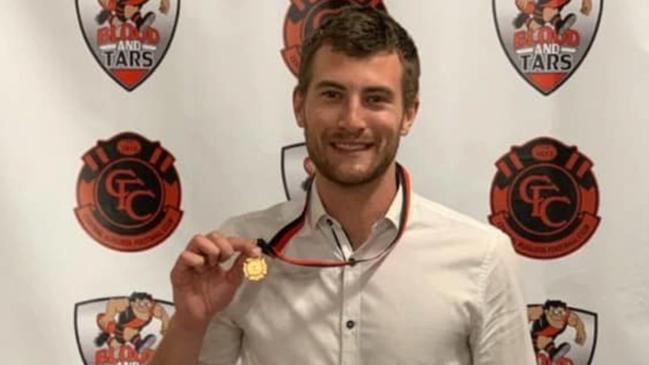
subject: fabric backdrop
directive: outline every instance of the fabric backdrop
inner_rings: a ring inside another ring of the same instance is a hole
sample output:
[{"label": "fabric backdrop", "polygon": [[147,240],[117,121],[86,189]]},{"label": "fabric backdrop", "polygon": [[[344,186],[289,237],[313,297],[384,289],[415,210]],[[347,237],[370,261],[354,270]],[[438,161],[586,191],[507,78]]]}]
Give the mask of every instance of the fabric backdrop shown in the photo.
[{"label": "fabric backdrop", "polygon": [[[226,217],[266,207],[290,197],[299,199],[303,152],[301,130],[295,126],[290,99],[296,81],[291,69],[298,61],[295,47],[306,30],[344,1],[268,0],[170,1],[165,13],[157,0],[145,2],[136,16],[118,19],[119,5],[103,7],[94,0],[62,1],[4,1],[0,16],[1,48],[0,188],[2,257],[0,261],[0,315],[5,328],[0,334],[1,362],[20,364],[140,364],[150,357],[173,310],[168,273],[177,256],[194,233],[212,230]],[[529,308],[559,299],[581,319],[588,338],[580,345],[571,326],[554,341],[573,346],[561,364],[648,365],[649,313],[649,172],[645,163],[649,134],[649,14],[649,2],[626,0],[593,0],[589,15],[581,13],[581,0],[570,1],[560,12],[563,21],[574,13],[576,21],[559,35],[551,23],[533,32],[533,16],[517,8],[514,0],[472,2],[384,0],[385,8],[408,29],[418,45],[422,64],[420,112],[411,134],[402,140],[398,159],[410,170],[417,193],[507,231],[520,256]],[[135,292],[149,293],[159,309],[150,324],[141,329],[141,338],[155,334],[156,344],[138,353],[127,343],[116,355],[94,342],[102,332],[96,316],[116,317],[126,309],[118,304]],[[120,34],[110,33],[112,22],[123,22]],[[518,29],[512,24],[519,14],[523,22]],[[380,1],[361,1],[380,7]]]}]

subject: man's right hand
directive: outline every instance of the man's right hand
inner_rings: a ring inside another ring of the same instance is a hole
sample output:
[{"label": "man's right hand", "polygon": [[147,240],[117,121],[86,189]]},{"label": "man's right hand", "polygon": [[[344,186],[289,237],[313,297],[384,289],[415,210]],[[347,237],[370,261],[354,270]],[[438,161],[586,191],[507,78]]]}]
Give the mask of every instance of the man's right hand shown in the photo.
[{"label": "man's right hand", "polygon": [[[204,329],[213,315],[225,309],[232,300],[243,279],[243,265],[246,258],[251,257],[259,257],[261,253],[260,249],[255,245],[254,241],[236,237],[227,237],[215,231],[208,234],[194,236],[177,260],[171,272],[171,279],[175,309],[174,319],[175,325],[184,327],[188,329]],[[220,265],[234,255],[238,255],[229,270]]]}]

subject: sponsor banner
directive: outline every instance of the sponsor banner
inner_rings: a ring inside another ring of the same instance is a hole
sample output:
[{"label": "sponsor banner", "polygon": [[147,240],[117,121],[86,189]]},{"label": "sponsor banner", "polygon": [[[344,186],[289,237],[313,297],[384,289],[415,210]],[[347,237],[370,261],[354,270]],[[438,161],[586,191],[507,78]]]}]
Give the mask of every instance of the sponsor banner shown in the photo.
[{"label": "sponsor banner", "polygon": [[496,162],[497,172],[492,183],[490,223],[502,230],[510,236],[515,250],[520,254],[531,258],[550,259],[566,256],[582,247],[592,236],[599,224],[600,218],[597,214],[599,202],[598,186],[592,171],[593,162],[574,146],[570,147],[554,139],[547,137],[541,137],[528,142],[521,146],[514,146]]},{"label": "sponsor banner", "polygon": [[93,239],[106,247],[120,251],[141,251],[155,246],[167,238],[179,224],[182,214],[180,207],[181,190],[179,178],[174,165],[175,158],[157,142],[152,142],[135,133],[125,131],[105,141],[98,141],[96,145],[82,156],[83,165],[77,183],[77,205],[75,213],[82,227]]},{"label": "sponsor banner", "polygon": [[308,156],[308,152],[305,143],[297,143],[282,147],[281,154],[282,182],[287,199],[292,200],[301,200],[305,198],[307,191],[312,180],[312,176],[315,172],[315,167]]},{"label": "sponsor banner", "polygon": [[371,6],[384,11],[386,10],[381,0],[292,0],[286,14],[283,29],[284,47],[281,51],[282,58],[289,69],[296,77],[299,72],[300,62],[300,47],[303,41],[325,20],[332,14],[336,14],[341,8],[352,3],[367,6]]},{"label": "sponsor banner", "polygon": [[493,0],[493,14],[499,38],[504,51],[517,72],[532,86],[544,95],[549,95],[565,83],[579,67],[585,58],[595,38],[600,22],[603,0]]},{"label": "sponsor banner", "polygon": [[542,304],[530,304],[527,308],[530,325],[530,331],[538,365],[588,365],[592,363],[597,343],[598,317],[596,313],[582,309],[567,306],[565,302],[558,300],[548,300]]},{"label": "sponsor banner", "polygon": [[174,35],[179,15],[180,0],[76,0],[76,6],[78,18],[82,33],[92,54],[101,67],[111,78],[128,91],[132,91],[142,83],[152,74],[162,61],[168,50]]},{"label": "sponsor banner", "polygon": [[76,304],[74,311],[74,321],[76,338],[79,351],[85,365],[114,365],[118,364],[141,365],[148,363],[154,355],[157,346],[164,335],[169,325],[169,319],[174,312],[174,308],[171,302],[160,300],[145,292],[135,292],[128,296],[119,296],[88,300]]}]

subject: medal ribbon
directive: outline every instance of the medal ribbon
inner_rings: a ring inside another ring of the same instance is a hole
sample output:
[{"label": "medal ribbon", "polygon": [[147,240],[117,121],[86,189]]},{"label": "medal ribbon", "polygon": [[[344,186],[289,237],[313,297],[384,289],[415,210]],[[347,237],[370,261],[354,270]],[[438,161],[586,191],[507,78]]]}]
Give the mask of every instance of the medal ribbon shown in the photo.
[{"label": "medal ribbon", "polygon": [[410,178],[407,170],[397,163],[396,165],[397,183],[402,185],[402,202],[399,221],[398,231],[396,237],[386,248],[376,255],[372,257],[363,259],[335,260],[300,259],[284,256],[282,252],[291,239],[301,230],[305,223],[310,200],[311,188],[307,193],[305,204],[301,214],[295,219],[284,227],[274,235],[270,242],[263,239],[257,239],[257,244],[266,255],[294,265],[310,267],[333,267],[352,266],[360,262],[364,262],[373,260],[383,256],[389,252],[398,241],[402,235],[407,222],[410,204]]}]

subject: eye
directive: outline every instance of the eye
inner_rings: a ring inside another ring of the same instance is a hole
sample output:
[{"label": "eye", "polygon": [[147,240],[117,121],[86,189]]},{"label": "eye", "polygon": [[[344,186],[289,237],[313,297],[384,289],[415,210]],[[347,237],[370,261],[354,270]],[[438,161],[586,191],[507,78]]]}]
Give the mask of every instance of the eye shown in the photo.
[{"label": "eye", "polygon": [[369,106],[373,106],[378,107],[382,106],[390,101],[388,97],[386,95],[380,94],[368,94],[364,99],[364,103]]},{"label": "eye", "polygon": [[367,96],[366,99],[367,102],[372,104],[381,102],[385,99],[378,95],[369,95],[371,96]]},{"label": "eye", "polygon": [[326,100],[337,100],[341,98],[342,97],[342,93],[336,90],[323,90],[320,95],[321,95],[322,98]]}]

